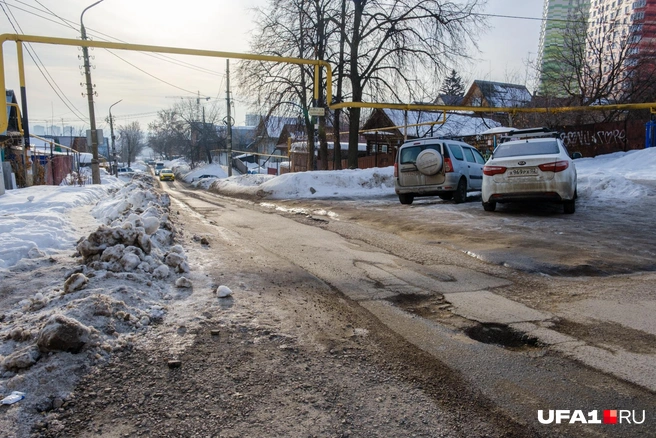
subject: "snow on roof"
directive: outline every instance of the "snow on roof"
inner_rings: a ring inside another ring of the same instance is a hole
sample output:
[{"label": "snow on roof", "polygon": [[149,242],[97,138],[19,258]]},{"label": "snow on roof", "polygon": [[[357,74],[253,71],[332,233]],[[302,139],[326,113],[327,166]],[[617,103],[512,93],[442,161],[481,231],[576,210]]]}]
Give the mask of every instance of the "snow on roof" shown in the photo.
[{"label": "snow on roof", "polygon": [[509,107],[524,106],[532,100],[532,95],[524,85],[513,84],[487,81],[476,80],[475,82],[489,104],[491,107]]},{"label": "snow on roof", "polygon": [[[447,113],[445,123],[432,125],[432,136],[464,136],[480,134],[491,127],[497,127],[501,124],[493,120],[474,115],[458,113]],[[408,111],[408,125],[440,121],[443,119],[443,112],[412,111]],[[384,109],[384,112],[390,119],[395,126],[403,126],[405,123],[405,110]],[[430,125],[408,127],[408,134],[418,138],[430,135],[431,129]]]},{"label": "snow on roof", "polygon": [[500,126],[496,127],[494,127],[480,133],[481,135],[502,134],[508,133],[514,130],[515,130],[515,128]]},{"label": "snow on roof", "polygon": [[441,102],[445,105],[450,106],[455,106],[460,105],[463,99],[463,96],[452,95],[444,94],[440,94],[438,97],[437,102]]},{"label": "snow on roof", "polygon": [[286,125],[294,125],[299,123],[299,118],[283,117],[275,116],[271,116],[266,119],[266,123],[265,125],[267,134],[271,138],[277,139]]},{"label": "snow on roof", "polygon": [[80,153],[79,156],[79,162],[82,164],[90,164],[92,160],[93,156],[93,154],[89,153]]}]

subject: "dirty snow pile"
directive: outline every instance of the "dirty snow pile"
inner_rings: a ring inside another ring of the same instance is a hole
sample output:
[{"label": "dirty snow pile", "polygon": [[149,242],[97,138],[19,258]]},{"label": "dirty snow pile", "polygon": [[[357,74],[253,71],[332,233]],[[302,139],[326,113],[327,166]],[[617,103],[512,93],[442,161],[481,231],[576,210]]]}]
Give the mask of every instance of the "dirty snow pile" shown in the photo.
[{"label": "dirty snow pile", "polygon": [[394,195],[394,186],[393,167],[352,170],[324,171],[289,173],[278,176],[264,175],[242,175],[214,181],[209,189],[215,192],[230,195],[237,195],[244,194],[271,199],[306,198],[357,197],[365,197]]},{"label": "dirty snow pile", "polygon": [[575,160],[578,177],[578,195],[600,203],[610,200],[629,202],[649,195],[649,189],[643,184],[634,181],[656,181],[656,147],[640,150],[634,150],[601,155],[594,158],[583,158]]},{"label": "dirty snow pile", "polygon": [[[86,371],[89,366],[106,362],[114,352],[131,348],[136,336],[147,332],[152,324],[160,322],[167,312],[166,300],[179,299],[192,284],[185,276],[189,269],[183,247],[174,244],[177,233],[169,218],[170,199],[153,188],[153,178],[137,177],[94,206],[92,213],[102,224],[94,232],[77,242],[76,264],[58,270],[59,278],[55,274],[50,286],[26,292],[15,285],[13,290],[6,290],[8,283],[3,284],[4,293],[24,293],[26,297],[12,307],[0,310],[0,395],[7,395],[13,391],[22,391],[27,395],[20,403],[21,409],[6,411],[2,421],[17,424],[29,423],[26,418],[39,412],[49,412],[74,398],[70,393],[77,375]],[[57,199],[57,191],[43,195]]]}]

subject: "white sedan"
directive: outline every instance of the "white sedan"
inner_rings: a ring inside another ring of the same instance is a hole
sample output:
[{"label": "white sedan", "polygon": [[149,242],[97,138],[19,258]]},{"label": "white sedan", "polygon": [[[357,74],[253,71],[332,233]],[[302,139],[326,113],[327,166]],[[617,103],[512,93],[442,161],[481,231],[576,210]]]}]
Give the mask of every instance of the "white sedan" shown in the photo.
[{"label": "white sedan", "polygon": [[499,145],[483,169],[482,200],[485,211],[494,211],[497,203],[503,203],[521,201],[542,201],[563,203],[565,213],[570,214],[575,212],[575,201],[577,194],[577,176],[574,163],[561,140],[556,138],[534,138],[506,142]]}]

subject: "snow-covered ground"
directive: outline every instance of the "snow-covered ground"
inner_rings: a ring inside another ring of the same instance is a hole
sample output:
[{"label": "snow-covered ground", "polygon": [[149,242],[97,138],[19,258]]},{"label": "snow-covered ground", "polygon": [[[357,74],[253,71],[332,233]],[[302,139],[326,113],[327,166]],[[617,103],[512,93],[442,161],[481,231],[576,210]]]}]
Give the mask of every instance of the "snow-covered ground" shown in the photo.
[{"label": "snow-covered ground", "polygon": [[12,266],[24,258],[36,258],[51,254],[58,250],[70,250],[79,237],[68,216],[72,208],[95,203],[107,195],[110,190],[122,185],[117,179],[103,172],[101,185],[67,186],[34,186],[18,190],[10,190],[0,197],[0,269]]},{"label": "snow-covered ground", "polygon": [[612,200],[622,202],[628,202],[646,196],[648,191],[647,187],[634,181],[656,181],[656,147],[642,150],[634,150],[627,152],[619,152],[600,156],[593,158],[582,158],[575,161],[578,174],[578,192],[579,196],[595,204],[601,204]]},{"label": "snow-covered ground", "polygon": [[[153,187],[155,180],[145,172],[132,178],[117,179],[103,174],[103,185],[69,186],[40,186],[10,191],[0,197],[0,300],[3,304],[0,314],[0,399],[16,390],[26,393],[26,398],[18,403],[26,409],[7,411],[0,420],[0,429],[34,419],[37,411],[47,411],[69,400],[76,370],[82,370],[88,365],[109,360],[113,352],[130,347],[136,336],[147,333],[153,321],[160,321],[167,316],[169,302],[181,296],[189,285],[185,251],[176,241],[176,230],[169,218],[169,197]],[[183,162],[166,162],[188,183],[202,175],[217,175],[197,185],[231,195],[260,195],[266,199],[339,198],[370,200],[394,195],[393,167],[361,170],[321,171],[280,175],[249,175],[229,177],[219,165],[201,166],[191,170]],[[603,204],[610,200],[637,202],[651,190],[639,181],[656,181],[656,149],[645,149],[576,160],[580,199],[586,203]],[[76,342],[61,344],[67,330],[75,335]],[[31,276],[36,270],[40,273],[38,278]]]}]

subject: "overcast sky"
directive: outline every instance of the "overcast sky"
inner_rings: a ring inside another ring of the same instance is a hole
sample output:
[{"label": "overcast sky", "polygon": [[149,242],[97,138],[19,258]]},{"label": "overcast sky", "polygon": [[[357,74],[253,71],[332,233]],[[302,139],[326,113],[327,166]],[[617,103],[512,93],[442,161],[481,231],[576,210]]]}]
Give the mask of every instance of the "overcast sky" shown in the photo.
[{"label": "overcast sky", "polygon": [[[204,49],[233,52],[247,52],[250,32],[254,29],[252,7],[265,5],[268,0],[106,0],[85,12],[84,23],[88,33],[96,40],[121,40],[131,43]],[[205,101],[207,105],[214,103],[225,107],[225,59],[173,56],[169,57],[199,67],[189,68],[148,54],[94,49],[92,77],[97,94],[95,108],[98,127],[104,127],[110,104],[122,99],[112,110],[118,124],[138,119],[145,129],[157,110],[171,106],[183,96],[190,96],[197,92],[211,99]],[[31,125],[88,125],[88,108],[83,87],[81,52],[79,48],[33,44],[32,48],[46,67],[48,73],[67,98],[69,109],[52,90],[27,53],[25,53],[27,92]],[[468,82],[477,79],[524,83],[527,71],[526,61],[536,59],[541,21],[488,16],[489,25],[480,39],[480,53],[461,75]],[[0,0],[4,10],[0,17],[1,33],[21,33],[33,35],[79,38],[80,13],[94,0]],[[543,0],[488,0],[485,12],[491,14],[541,18]],[[15,43],[8,42],[3,45],[7,88],[20,92],[17,70]],[[244,124],[246,110],[239,95],[233,94],[237,101],[235,119],[238,125]],[[15,32],[7,16],[16,27]]]}]

